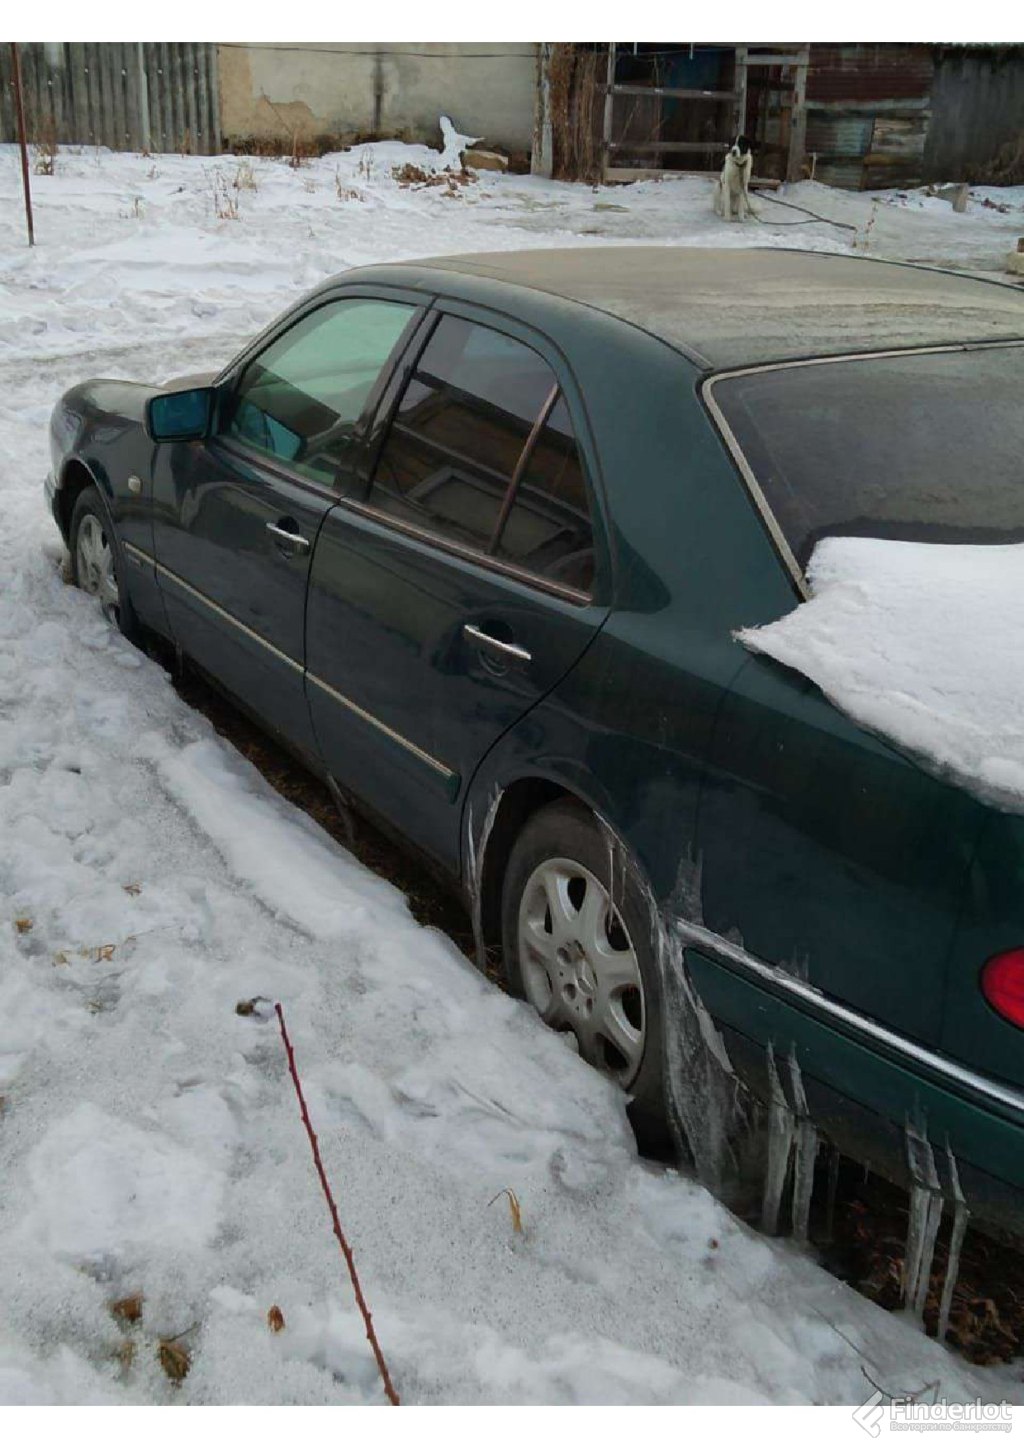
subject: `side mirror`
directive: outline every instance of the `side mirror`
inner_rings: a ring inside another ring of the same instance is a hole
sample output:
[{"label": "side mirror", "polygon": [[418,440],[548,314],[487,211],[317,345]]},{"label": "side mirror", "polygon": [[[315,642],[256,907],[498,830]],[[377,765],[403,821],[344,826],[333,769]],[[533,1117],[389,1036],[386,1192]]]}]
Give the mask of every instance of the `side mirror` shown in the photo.
[{"label": "side mirror", "polygon": [[215,389],[207,386],[174,392],[158,394],[147,401],[145,409],[145,422],[147,433],[154,442],[182,441],[202,438],[207,435],[212,417]]}]

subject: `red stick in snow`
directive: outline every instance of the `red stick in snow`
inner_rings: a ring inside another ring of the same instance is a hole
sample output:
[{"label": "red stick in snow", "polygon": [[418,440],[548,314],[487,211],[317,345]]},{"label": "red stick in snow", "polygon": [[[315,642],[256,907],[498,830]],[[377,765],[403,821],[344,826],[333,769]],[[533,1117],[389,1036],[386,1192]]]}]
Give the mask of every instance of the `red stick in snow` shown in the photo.
[{"label": "red stick in snow", "polygon": [[12,78],[20,153],[25,207],[29,247],[34,246],[34,227],[31,202],[26,133],[18,46],[16,42],[10,42]]},{"label": "red stick in snow", "polygon": [[286,1052],[290,1072],[299,1102],[301,1115],[310,1143],[317,1173],[330,1211],[334,1232],[346,1262],[358,1306],[364,1321],[366,1331],[382,1380],[386,1394],[392,1405],[399,1406],[400,1401],[392,1382],[372,1322],[372,1318],[363,1295],[352,1251],[344,1235],[320,1154],[317,1138],[310,1119],[295,1062],[294,1052],[287,1031],[281,1004],[277,1003],[275,1007]]}]

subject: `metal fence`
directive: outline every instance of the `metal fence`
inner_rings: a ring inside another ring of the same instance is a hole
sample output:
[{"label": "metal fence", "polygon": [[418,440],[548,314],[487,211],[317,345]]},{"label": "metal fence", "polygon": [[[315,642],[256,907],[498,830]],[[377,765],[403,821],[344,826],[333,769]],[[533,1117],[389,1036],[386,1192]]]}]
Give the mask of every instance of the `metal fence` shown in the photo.
[{"label": "metal fence", "polygon": [[1012,184],[1024,181],[1024,160],[1019,159],[1016,172],[992,174],[1001,150],[1016,142],[1018,157],[1024,157],[1024,46],[944,47],[937,61],[932,99],[932,117],[925,147],[926,180],[989,180]]},{"label": "metal fence", "polygon": [[[214,154],[221,150],[217,47],[206,43],[45,43],[20,44],[19,53],[28,137],[34,144],[99,145],[121,150]],[[17,140],[9,45],[0,46],[0,142]]]}]

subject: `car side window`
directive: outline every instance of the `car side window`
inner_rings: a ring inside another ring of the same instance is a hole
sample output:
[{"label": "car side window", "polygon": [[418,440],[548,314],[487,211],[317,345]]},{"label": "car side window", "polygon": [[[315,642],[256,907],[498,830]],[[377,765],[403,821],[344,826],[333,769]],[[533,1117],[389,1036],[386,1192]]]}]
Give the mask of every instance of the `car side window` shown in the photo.
[{"label": "car side window", "polygon": [[593,571],[592,531],[583,470],[568,411],[551,368],[531,347],[488,327],[446,315],[439,322],[401,396],[377,464],[369,505],[443,539],[505,560],[538,575],[585,590],[590,587]]},{"label": "car side window", "polygon": [[583,467],[564,398],[560,393],[537,435],[535,444],[525,463],[497,548],[498,556],[541,576],[587,592],[593,584],[594,562],[593,536]]},{"label": "car side window", "polygon": [[332,484],[378,377],[417,309],[408,304],[365,298],[353,298],[328,303],[303,317],[247,364],[229,404],[223,433],[281,461],[319,483]]}]

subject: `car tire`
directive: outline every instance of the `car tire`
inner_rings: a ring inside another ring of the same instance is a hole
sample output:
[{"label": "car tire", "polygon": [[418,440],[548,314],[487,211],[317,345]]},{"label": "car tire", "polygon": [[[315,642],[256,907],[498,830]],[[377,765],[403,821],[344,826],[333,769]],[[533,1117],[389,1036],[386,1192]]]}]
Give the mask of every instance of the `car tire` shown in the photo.
[{"label": "car tire", "polygon": [[127,592],[122,549],[106,503],[98,489],[91,484],[80,491],[73,508],[69,532],[71,578],[74,585],[98,599],[104,613],[130,641],[137,644],[141,642],[142,629]]},{"label": "car tire", "polygon": [[613,913],[609,916],[612,852],[592,813],[574,801],[562,800],[544,807],[529,819],[513,846],[505,875],[502,898],[503,960],[509,991],[524,998],[551,1028],[575,1034],[581,1057],[619,1083],[631,1098],[627,1110],[642,1151],[663,1157],[672,1151],[665,1094],[660,976],[653,946],[649,907],[640,886],[628,870],[615,880]]}]

